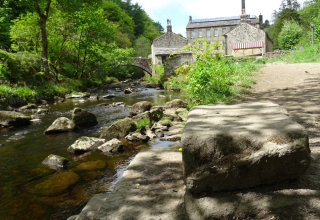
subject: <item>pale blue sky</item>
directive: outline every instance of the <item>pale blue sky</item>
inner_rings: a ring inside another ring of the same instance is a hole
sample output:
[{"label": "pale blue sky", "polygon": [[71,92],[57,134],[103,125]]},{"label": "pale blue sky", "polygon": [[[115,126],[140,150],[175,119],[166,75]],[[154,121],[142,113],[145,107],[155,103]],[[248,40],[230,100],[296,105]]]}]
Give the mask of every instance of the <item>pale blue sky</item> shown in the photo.
[{"label": "pale blue sky", "polygon": [[[194,19],[199,18],[210,18],[231,16],[235,16],[240,15],[241,11],[241,0],[132,0],[133,3],[137,2],[148,14],[154,21],[159,21],[165,29],[167,19],[171,19],[174,33],[180,33],[185,36],[185,29],[189,19],[190,14]],[[246,0],[246,13],[258,16],[260,13],[264,16],[264,20],[266,19],[271,20],[273,10],[278,10],[280,6],[282,0]],[[302,4],[305,0],[297,0]]]}]

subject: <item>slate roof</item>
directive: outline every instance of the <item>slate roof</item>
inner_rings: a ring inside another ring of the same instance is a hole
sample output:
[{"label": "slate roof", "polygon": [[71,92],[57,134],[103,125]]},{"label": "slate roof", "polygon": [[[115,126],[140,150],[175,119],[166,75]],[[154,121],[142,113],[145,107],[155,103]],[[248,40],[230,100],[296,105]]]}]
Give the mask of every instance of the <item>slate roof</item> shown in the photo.
[{"label": "slate roof", "polygon": [[[187,29],[198,28],[212,27],[227,26],[231,26],[238,25],[240,22],[240,16],[233,16],[231,17],[220,17],[216,18],[198,19],[194,19],[188,23],[187,28]],[[255,16],[254,15],[250,15],[250,19],[253,24],[255,24],[259,23],[259,19]]]}]

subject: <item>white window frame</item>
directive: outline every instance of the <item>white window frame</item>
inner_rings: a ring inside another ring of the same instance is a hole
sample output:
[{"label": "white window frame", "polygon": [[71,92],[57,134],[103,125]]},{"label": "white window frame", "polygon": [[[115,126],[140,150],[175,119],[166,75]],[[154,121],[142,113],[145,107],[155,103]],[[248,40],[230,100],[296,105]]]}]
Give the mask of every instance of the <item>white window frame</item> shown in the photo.
[{"label": "white window frame", "polygon": [[204,30],[200,29],[199,28],[198,33],[199,38],[202,38],[203,36],[203,31]]},{"label": "white window frame", "polygon": [[223,35],[226,34],[227,30],[227,28],[222,28],[222,33]]},{"label": "white window frame", "polygon": [[195,34],[194,30],[191,30],[190,33],[190,38],[193,39],[195,38]]},{"label": "white window frame", "polygon": [[209,37],[211,36],[211,30],[210,29],[206,29],[206,36]]},{"label": "white window frame", "polygon": [[214,36],[217,37],[219,33],[218,28],[215,28],[214,31]]}]

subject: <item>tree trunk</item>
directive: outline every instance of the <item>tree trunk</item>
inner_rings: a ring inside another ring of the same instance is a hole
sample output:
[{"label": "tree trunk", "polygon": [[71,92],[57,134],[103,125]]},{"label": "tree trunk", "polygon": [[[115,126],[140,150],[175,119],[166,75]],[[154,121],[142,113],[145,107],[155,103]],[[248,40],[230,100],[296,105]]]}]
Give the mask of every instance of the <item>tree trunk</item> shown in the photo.
[{"label": "tree trunk", "polygon": [[49,76],[49,71],[48,52],[48,42],[47,37],[46,24],[48,17],[49,12],[51,3],[51,0],[47,0],[47,3],[43,13],[41,11],[38,0],[34,0],[34,5],[38,16],[38,20],[40,28],[41,49],[42,69],[45,74],[45,76]]}]

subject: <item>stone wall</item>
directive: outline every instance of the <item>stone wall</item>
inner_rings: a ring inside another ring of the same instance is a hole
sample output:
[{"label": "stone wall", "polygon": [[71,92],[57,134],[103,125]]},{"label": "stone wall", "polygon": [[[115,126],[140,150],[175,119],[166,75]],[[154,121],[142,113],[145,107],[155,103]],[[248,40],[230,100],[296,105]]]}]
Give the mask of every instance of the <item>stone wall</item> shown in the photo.
[{"label": "stone wall", "polygon": [[192,54],[190,53],[184,53],[186,54],[182,54],[176,55],[167,59],[164,65],[164,69],[166,78],[167,78],[171,75],[175,73],[175,69],[180,66],[186,64],[190,64],[194,62],[194,59]]},{"label": "stone wall", "polygon": [[290,53],[290,50],[275,50],[277,51],[269,52],[265,53],[263,57],[272,58],[273,58],[286,55],[288,53]]}]

